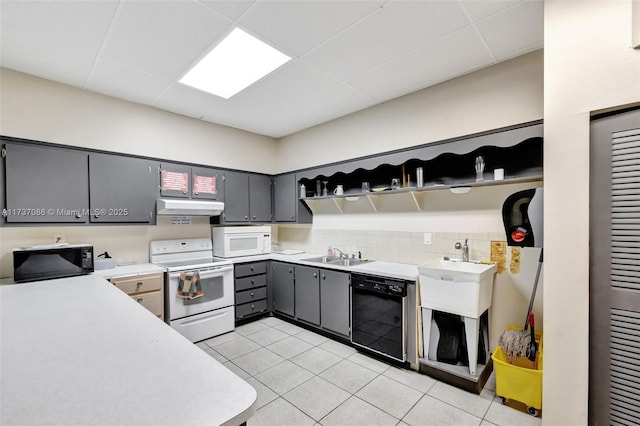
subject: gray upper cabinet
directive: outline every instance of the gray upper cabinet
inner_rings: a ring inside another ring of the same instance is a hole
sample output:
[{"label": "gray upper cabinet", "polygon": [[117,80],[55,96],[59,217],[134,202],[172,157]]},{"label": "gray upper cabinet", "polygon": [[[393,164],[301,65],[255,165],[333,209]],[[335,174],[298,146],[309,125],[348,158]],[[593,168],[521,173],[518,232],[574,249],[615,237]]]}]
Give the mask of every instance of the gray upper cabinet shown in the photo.
[{"label": "gray upper cabinet", "polygon": [[249,203],[251,222],[271,222],[272,218],[272,181],[270,176],[265,175],[249,174]]},{"label": "gray upper cabinet", "polygon": [[155,161],[115,155],[93,153],[89,155],[90,209],[90,223],[139,223],[156,224],[155,206],[158,183],[158,169],[159,163]]},{"label": "gray upper cabinet", "polygon": [[201,199],[223,201],[223,191],[221,186],[223,181],[221,171],[216,169],[201,167],[191,167],[191,197],[194,199]]},{"label": "gray upper cabinet", "polygon": [[285,222],[308,223],[312,223],[312,214],[305,203],[299,199],[299,191],[295,174],[285,174],[276,176],[273,183],[274,187],[273,193],[274,207],[274,217],[276,222]]},{"label": "gray upper cabinet", "polygon": [[88,153],[76,150],[24,144],[6,144],[5,149],[6,195],[7,223],[86,223],[89,207],[88,162]]},{"label": "gray upper cabinet", "polygon": [[224,196],[225,206],[222,218],[224,222],[249,222],[249,174],[240,172],[226,171],[224,174]]},{"label": "gray upper cabinet", "polygon": [[296,318],[316,325],[320,325],[320,269],[307,266],[295,265],[295,310]]},{"label": "gray upper cabinet", "polygon": [[294,287],[294,265],[281,262],[272,262],[271,263],[272,272],[271,276],[272,296],[273,310],[293,317],[295,312],[295,301],[294,296],[295,292]]},{"label": "gray upper cabinet", "polygon": [[271,222],[272,215],[271,190],[271,176],[232,171],[226,171],[224,175],[224,194],[225,208],[222,217],[224,223],[258,222],[260,223]]},{"label": "gray upper cabinet", "polygon": [[344,336],[350,336],[350,274],[348,273],[322,269],[320,272],[320,291],[321,299],[320,303],[321,309],[321,327]]},{"label": "gray upper cabinet", "polygon": [[191,181],[190,177],[191,167],[183,165],[168,163],[161,163],[160,168],[160,193],[161,197],[169,197],[190,198],[191,190]]}]

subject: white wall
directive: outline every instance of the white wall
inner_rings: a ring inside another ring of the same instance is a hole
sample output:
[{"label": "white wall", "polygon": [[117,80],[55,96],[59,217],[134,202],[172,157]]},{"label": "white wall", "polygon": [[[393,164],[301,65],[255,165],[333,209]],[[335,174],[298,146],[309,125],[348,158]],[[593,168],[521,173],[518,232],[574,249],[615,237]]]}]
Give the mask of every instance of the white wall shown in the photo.
[{"label": "white wall", "polygon": [[[538,51],[423,90],[284,138],[278,144],[282,170],[292,170],[421,144],[541,119],[543,108],[543,51]],[[366,257],[378,260],[420,264],[444,255],[456,255],[453,244],[468,237],[472,240],[471,255],[478,259],[489,259],[491,240],[506,240],[501,215],[502,202],[510,194],[535,184],[474,189],[468,194],[454,195],[445,190],[425,193],[422,210],[390,213],[341,214],[315,214],[312,227],[284,229],[280,226],[279,241],[284,248],[298,248],[324,253],[327,245],[333,244],[341,248],[357,245]],[[518,274],[503,273],[494,284],[494,303],[491,313],[491,343],[493,348],[501,331],[508,325],[523,323],[532,289],[538,257],[537,251],[527,249],[522,255],[522,271]],[[430,248],[421,243],[422,232],[433,232],[434,243]],[[535,313],[542,315],[542,282]],[[399,205],[403,200],[392,200]]]},{"label": "white wall", "polygon": [[0,67],[0,133],[4,135],[74,146],[84,147],[193,163],[260,172],[272,174],[277,172],[276,141],[271,138],[170,113],[153,108],[116,99],[9,70]]},{"label": "white wall", "polygon": [[545,5],[544,125],[545,231],[544,356],[543,410],[545,425],[586,425],[588,418],[589,264],[589,119],[592,111],[640,101],[640,50],[631,50],[631,0],[576,1],[546,0]]},{"label": "white wall", "polygon": [[286,171],[330,163],[361,156],[399,149],[530,121],[542,118],[543,79],[542,75],[543,55],[541,50],[522,56],[402,97],[281,139],[278,145],[280,170]]},{"label": "white wall", "polygon": [[[177,115],[152,108],[115,99],[2,68],[0,68],[0,134],[10,136],[68,145],[209,165],[268,173],[277,173],[276,143],[274,139]],[[68,243],[94,243],[96,254],[106,250],[115,258],[118,264],[148,261],[149,240],[194,237],[206,237],[210,235],[209,219],[194,218],[192,226],[170,226],[168,218],[158,217],[158,226],[74,226],[0,227],[0,277],[12,276],[12,248],[29,245],[53,243],[53,234],[64,234]]]}]

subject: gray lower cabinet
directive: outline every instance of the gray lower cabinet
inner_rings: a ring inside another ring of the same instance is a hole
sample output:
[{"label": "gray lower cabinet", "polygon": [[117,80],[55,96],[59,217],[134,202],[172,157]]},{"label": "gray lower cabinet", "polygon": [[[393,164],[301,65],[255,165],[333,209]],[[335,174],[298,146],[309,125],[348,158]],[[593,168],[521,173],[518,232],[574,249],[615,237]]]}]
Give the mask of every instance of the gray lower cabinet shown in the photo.
[{"label": "gray lower cabinet", "polygon": [[320,272],[320,309],[321,327],[341,335],[350,336],[350,273],[321,269]]},{"label": "gray lower cabinet", "polygon": [[115,155],[93,153],[89,154],[90,211],[89,220],[93,223],[133,223],[156,224],[156,213],[155,204],[157,195],[158,179],[158,163],[150,160]]},{"label": "gray lower cabinet", "polygon": [[294,265],[288,263],[272,261],[271,264],[272,272],[271,276],[272,280],[271,285],[273,292],[273,310],[293,317],[295,313]]},{"label": "gray lower cabinet", "polygon": [[320,269],[308,266],[296,265],[295,268],[295,313],[296,319],[305,321],[316,325],[320,325]]},{"label": "gray lower cabinet", "polygon": [[268,283],[267,272],[267,261],[236,264],[234,268],[235,284],[235,314],[236,320],[242,320],[268,312],[267,297],[267,288]]},{"label": "gray lower cabinet", "polygon": [[5,219],[7,223],[86,223],[89,209],[88,161],[89,153],[71,149],[24,144],[6,144],[4,151],[7,214]]}]

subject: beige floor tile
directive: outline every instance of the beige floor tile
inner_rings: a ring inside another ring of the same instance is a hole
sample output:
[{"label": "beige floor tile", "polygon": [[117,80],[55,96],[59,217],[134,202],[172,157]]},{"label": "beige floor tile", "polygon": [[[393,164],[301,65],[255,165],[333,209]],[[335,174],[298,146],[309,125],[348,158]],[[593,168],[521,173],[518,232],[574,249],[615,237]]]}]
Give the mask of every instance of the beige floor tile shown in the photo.
[{"label": "beige floor tile", "polygon": [[411,387],[423,393],[427,392],[436,382],[436,380],[428,376],[415,371],[392,366],[383,373],[383,375],[403,384]]},{"label": "beige floor tile", "polygon": [[343,389],[351,393],[355,393],[379,375],[375,372],[360,365],[347,360],[344,360],[331,367],[320,374],[320,376]]},{"label": "beige floor tile", "polygon": [[261,348],[257,350],[233,359],[233,363],[237,365],[252,376],[276,365],[284,361],[284,358],[264,348]]},{"label": "beige floor tile", "polygon": [[226,358],[231,360],[238,357],[258,349],[262,346],[244,337],[240,337],[240,338],[223,343],[214,347],[214,349]]},{"label": "beige floor tile", "polygon": [[263,346],[267,346],[278,341],[289,337],[289,335],[285,333],[274,328],[268,328],[263,330],[256,332],[247,336],[247,338]]},{"label": "beige floor tile", "polygon": [[268,403],[278,398],[278,395],[255,378],[251,377],[246,379],[247,383],[248,383],[256,390],[258,397],[257,395],[256,409],[259,409]]},{"label": "beige floor tile", "polygon": [[420,399],[424,394],[403,384],[397,382],[385,376],[379,376],[355,394],[359,398],[388,413],[399,419],[405,416],[409,411]]},{"label": "beige floor tile", "polygon": [[358,352],[347,358],[349,360],[372,370],[378,373],[382,373],[388,369],[390,365],[368,356],[360,352]]},{"label": "beige floor tile", "polygon": [[482,419],[429,396],[425,395],[409,412],[402,420],[412,426],[480,426]]},{"label": "beige floor tile", "polygon": [[301,353],[313,348],[313,345],[297,338],[293,336],[289,336],[270,345],[266,347],[273,352],[287,359],[289,359]]},{"label": "beige floor tile", "polygon": [[542,423],[541,419],[527,414],[502,404],[498,400],[498,398],[494,398],[485,416],[485,420],[486,420],[499,426],[508,426],[512,425],[525,426],[540,426]]},{"label": "beige floor tile", "polygon": [[291,358],[291,361],[310,371],[315,374],[318,374],[341,361],[343,359],[338,356],[317,347],[315,347]]},{"label": "beige floor tile", "polygon": [[428,395],[439,400],[461,409],[480,418],[484,417],[495,395],[493,391],[485,389],[478,395],[438,381],[428,392]]},{"label": "beige floor tile", "polygon": [[313,374],[301,367],[287,360],[273,367],[255,375],[255,378],[280,395],[282,395],[313,377]]},{"label": "beige floor tile", "polygon": [[309,416],[318,421],[348,399],[351,395],[347,392],[319,377],[315,377],[290,391],[283,396],[288,401]]},{"label": "beige floor tile", "polygon": [[282,426],[301,426],[312,425],[316,422],[291,404],[280,397],[259,409],[256,413],[247,423],[248,426],[271,426],[275,425]]},{"label": "beige floor tile", "polygon": [[393,426],[398,423],[398,419],[371,405],[354,396],[353,396],[333,411],[319,422],[325,426],[343,426],[347,425],[352,426]]}]

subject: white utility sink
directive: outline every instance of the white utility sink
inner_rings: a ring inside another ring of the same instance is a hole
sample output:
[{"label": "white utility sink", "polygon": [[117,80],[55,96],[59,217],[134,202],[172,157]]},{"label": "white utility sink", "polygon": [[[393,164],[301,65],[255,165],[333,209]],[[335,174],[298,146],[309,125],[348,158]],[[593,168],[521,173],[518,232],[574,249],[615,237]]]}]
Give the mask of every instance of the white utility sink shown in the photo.
[{"label": "white utility sink", "polygon": [[471,375],[477,376],[477,361],[478,339],[480,330],[484,334],[485,351],[488,355],[488,328],[481,330],[479,318],[491,305],[493,286],[493,278],[497,268],[497,264],[486,264],[478,262],[464,262],[460,260],[442,259],[418,267],[422,314],[423,343],[425,356],[429,359],[435,359],[435,346],[431,345],[432,311],[440,311],[464,316],[465,334],[468,351],[469,370]]},{"label": "white utility sink", "polygon": [[491,305],[493,285],[493,277],[497,269],[496,263],[488,264],[476,262],[464,262],[456,259],[450,260],[439,259],[438,261],[423,265],[418,267],[420,282],[421,305],[425,308],[462,315],[468,317],[479,318]]}]

